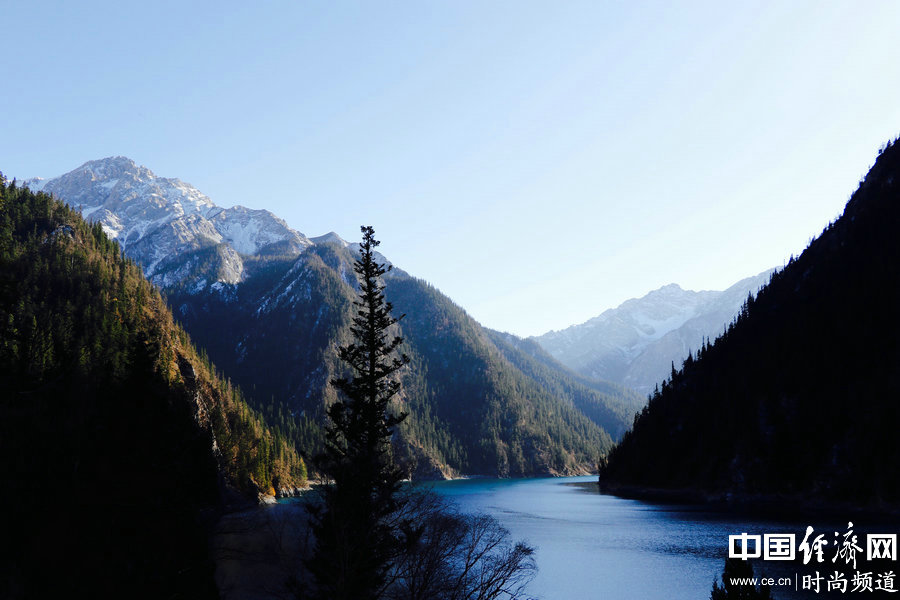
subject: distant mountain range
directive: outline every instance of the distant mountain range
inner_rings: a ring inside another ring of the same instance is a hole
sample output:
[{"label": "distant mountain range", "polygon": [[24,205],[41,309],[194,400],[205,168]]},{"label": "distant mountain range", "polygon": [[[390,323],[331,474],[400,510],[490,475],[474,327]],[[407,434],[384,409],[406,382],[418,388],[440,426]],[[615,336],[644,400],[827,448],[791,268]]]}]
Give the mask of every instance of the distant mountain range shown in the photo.
[{"label": "distant mountain range", "polygon": [[745,278],[723,291],[686,291],[674,283],[650,292],[641,298],[631,299],[581,324],[532,338],[553,357],[571,369],[589,378],[614,382],[632,389],[646,396],[671,373],[672,364],[678,369],[690,351],[697,351],[706,339],[715,339],[738,314],[743,303],[769,281],[774,270],[767,270],[755,276]]},{"label": "distant mountain range", "polygon": [[[219,207],[188,183],[159,177],[125,157],[92,161],[58,178],[27,180],[24,185],[51,193],[102,226],[105,232],[120,243],[126,255],[141,264],[147,277],[162,289],[180,322],[220,369],[245,390],[253,403],[303,450],[313,452],[320,445],[325,406],[335,399],[328,382],[345,368],[336,359],[336,347],[348,341],[348,326],[357,284],[351,267],[357,247],[333,233],[310,239],[268,211]],[[412,362],[405,379],[401,407],[411,413],[400,432],[395,449],[415,478],[442,477],[461,473],[505,476],[586,473],[627,427],[642,398],[621,386],[590,381],[569,371],[534,344],[486,330],[438,290],[396,268],[386,280],[388,299],[406,316],[400,324]]]}]

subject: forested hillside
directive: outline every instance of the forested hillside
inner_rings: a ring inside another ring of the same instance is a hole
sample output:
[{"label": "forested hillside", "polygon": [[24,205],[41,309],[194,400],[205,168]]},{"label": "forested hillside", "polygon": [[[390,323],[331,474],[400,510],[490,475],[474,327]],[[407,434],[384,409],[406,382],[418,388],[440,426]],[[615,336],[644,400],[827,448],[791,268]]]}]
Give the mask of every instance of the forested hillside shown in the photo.
[{"label": "forested hillside", "polygon": [[487,330],[489,337],[511,363],[541,387],[557,397],[571,399],[574,406],[611,435],[613,439],[620,439],[636,412],[645,404],[646,398],[622,386],[606,381],[589,378],[569,370],[546,352],[534,338],[523,339],[508,333]]},{"label": "forested hillside", "polygon": [[895,441],[900,419],[900,322],[897,318],[900,292],[900,146],[888,144],[849,201],[841,217],[827,227],[800,256],[772,276],[770,283],[746,304],[739,317],[715,343],[706,345],[664,384],[611,455],[601,477],[609,484],[795,495],[810,500],[840,500],[875,503],[900,503],[900,448]]},{"label": "forested hillside", "polygon": [[[485,329],[434,287],[421,280],[403,275],[387,279],[386,295],[399,313],[407,315],[400,324],[409,352],[415,362],[408,381],[409,423],[400,430],[413,441],[433,450],[429,455],[444,461],[458,472],[507,476],[538,474],[571,474],[594,468],[594,463],[613,443],[605,427],[614,429],[628,418],[626,408],[618,416],[611,412],[604,422],[591,421],[575,400],[586,407],[609,402],[615,405],[636,398],[621,390],[604,395],[571,382],[571,388],[554,387],[564,376],[546,369],[545,382],[522,368],[528,366],[525,356]],[[441,445],[442,436],[449,441],[448,445]]]},{"label": "forested hillside", "polygon": [[[412,362],[404,374],[399,406],[411,414],[401,426],[396,450],[415,478],[431,478],[462,474],[490,474],[508,476],[585,473],[612,444],[612,435],[620,434],[641,402],[637,396],[621,388],[577,381],[554,361],[539,366],[511,345],[511,338],[491,334],[434,287],[395,268],[386,279],[386,296],[405,317],[398,325]],[[319,447],[325,407],[335,399],[327,381],[341,373],[336,358],[337,346],[345,344],[356,283],[351,275],[352,249],[336,243],[317,243],[292,262],[270,260],[239,286],[221,286],[196,293],[188,289],[173,290],[168,297],[179,318],[218,363],[256,399],[259,407],[286,431],[291,431],[298,446],[311,451]]]},{"label": "forested hillside", "polygon": [[97,225],[87,224],[77,212],[47,195],[0,183],[0,390],[0,476],[4,519],[0,587],[15,596],[45,597],[56,589],[102,596],[110,592],[140,597],[214,597],[206,536],[217,507],[237,491],[249,497],[304,483],[305,467],[292,447],[265,426],[234,386],[218,377],[209,362],[202,359],[173,319],[158,292]]}]

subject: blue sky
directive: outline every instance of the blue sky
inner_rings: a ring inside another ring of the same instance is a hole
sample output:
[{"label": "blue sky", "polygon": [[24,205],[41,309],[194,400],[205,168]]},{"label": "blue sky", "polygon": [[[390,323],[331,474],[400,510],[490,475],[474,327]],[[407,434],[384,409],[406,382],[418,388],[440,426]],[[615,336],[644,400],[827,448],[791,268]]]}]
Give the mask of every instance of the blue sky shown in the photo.
[{"label": "blue sky", "polygon": [[268,208],[311,237],[334,230],[346,239],[357,240],[359,224],[374,224],[384,251],[398,266],[433,283],[487,326],[526,335],[565,327],[671,281],[692,289],[721,289],[740,279],[785,262],[837,215],[885,141],[900,134],[900,2],[684,2],[260,2],[254,3],[0,2],[5,90],[0,99],[4,126],[0,168],[8,177],[56,176],[95,158],[125,154],[160,175],[188,180],[219,204]]}]

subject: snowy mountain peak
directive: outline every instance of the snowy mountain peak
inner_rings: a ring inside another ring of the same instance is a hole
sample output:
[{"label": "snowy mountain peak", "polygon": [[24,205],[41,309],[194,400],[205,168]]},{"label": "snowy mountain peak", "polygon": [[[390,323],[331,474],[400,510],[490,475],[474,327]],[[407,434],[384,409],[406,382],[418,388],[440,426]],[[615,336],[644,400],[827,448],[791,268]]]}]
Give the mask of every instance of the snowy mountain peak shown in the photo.
[{"label": "snowy mountain peak", "polygon": [[[160,177],[127,157],[116,156],[87,162],[66,174],[47,180],[36,178],[23,183],[31,188],[52,194],[80,211],[85,218],[101,223],[105,232],[120,243],[125,254],[142,264],[147,277],[164,288],[181,283],[201,268],[208,269],[210,282],[237,283],[244,278],[243,255],[298,255],[313,243],[269,211],[252,209],[241,206],[225,209],[214,204],[212,200],[191,185],[178,179]],[[202,258],[198,254],[208,248],[218,248],[211,262],[209,256]]]},{"label": "snowy mountain peak", "polygon": [[672,283],[649,292],[641,297],[627,300],[617,307],[609,309],[581,324],[571,326],[563,330],[550,332],[539,337],[581,338],[593,335],[592,330],[606,327],[609,323],[624,322],[632,326],[639,326],[644,333],[643,337],[658,337],[679,326],[696,313],[701,306],[718,292],[684,290],[678,284]]},{"label": "snowy mountain peak", "polygon": [[133,160],[123,156],[115,156],[89,161],[83,164],[79,169],[93,173],[99,177],[108,176],[113,177],[131,173],[138,177],[154,177],[153,173],[145,167],[137,165]]}]

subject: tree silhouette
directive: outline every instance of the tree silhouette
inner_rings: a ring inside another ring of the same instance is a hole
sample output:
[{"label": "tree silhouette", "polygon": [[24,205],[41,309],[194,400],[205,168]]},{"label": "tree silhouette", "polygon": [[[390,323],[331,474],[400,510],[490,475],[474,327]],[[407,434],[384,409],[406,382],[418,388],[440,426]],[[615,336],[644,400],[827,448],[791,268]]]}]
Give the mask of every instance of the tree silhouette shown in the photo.
[{"label": "tree silhouette", "polygon": [[381,278],[390,268],[376,261],[374,250],[379,244],[371,226],[363,226],[360,254],[354,265],[360,288],[351,330],[355,341],[339,349],[339,357],[352,369],[352,376],[333,380],[331,384],[345,397],[328,408],[330,423],[326,429],[325,451],[315,458],[316,467],[331,483],[321,486],[321,502],[310,504],[311,526],[316,538],[314,554],[307,564],[317,583],[319,596],[323,598],[363,600],[378,597],[382,594],[388,572],[401,545],[402,531],[411,531],[390,520],[399,508],[398,492],[403,473],[391,460],[390,441],[394,428],[406,417],[405,413],[391,414],[387,407],[401,386],[393,376],[410,361],[407,356],[396,352],[403,339],[388,332],[400,320],[392,316],[392,305],[385,300]]},{"label": "tree silhouette", "polygon": [[433,491],[403,490],[407,495],[399,518],[406,518],[408,523],[414,522],[417,526],[414,534],[409,536],[389,575],[391,582],[385,593],[386,600],[516,600],[528,598],[525,588],[537,572],[533,548],[522,542],[511,542],[509,532],[488,514],[467,514],[460,512],[456,506]]}]

